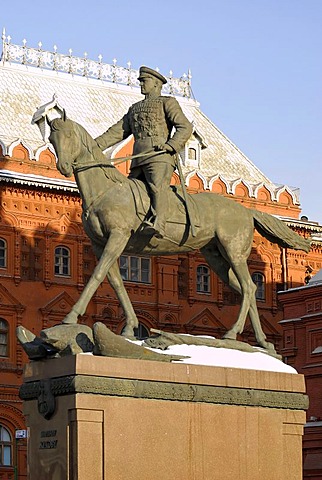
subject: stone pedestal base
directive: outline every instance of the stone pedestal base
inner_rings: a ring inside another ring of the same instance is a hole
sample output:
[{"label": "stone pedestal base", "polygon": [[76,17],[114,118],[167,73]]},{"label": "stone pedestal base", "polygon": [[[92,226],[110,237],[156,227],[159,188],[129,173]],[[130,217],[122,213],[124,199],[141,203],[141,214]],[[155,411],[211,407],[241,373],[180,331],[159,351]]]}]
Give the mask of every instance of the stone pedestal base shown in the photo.
[{"label": "stone pedestal base", "polygon": [[234,479],[251,480],[300,480],[302,476],[302,436],[307,404],[303,375],[178,364],[166,364],[157,362],[77,355],[43,362],[31,362],[26,368],[21,394],[24,400],[24,411],[30,431],[28,459],[29,459],[29,480],[230,480]]}]

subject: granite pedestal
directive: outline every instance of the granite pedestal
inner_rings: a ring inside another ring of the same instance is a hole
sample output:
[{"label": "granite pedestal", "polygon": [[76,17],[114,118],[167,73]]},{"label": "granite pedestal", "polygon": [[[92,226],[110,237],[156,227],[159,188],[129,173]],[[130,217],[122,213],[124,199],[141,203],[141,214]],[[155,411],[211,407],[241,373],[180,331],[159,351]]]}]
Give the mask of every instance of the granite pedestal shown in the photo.
[{"label": "granite pedestal", "polygon": [[24,400],[24,411],[30,432],[28,444],[29,480],[236,480],[300,480],[302,476],[302,438],[307,400],[303,375],[239,369],[100,357],[85,354],[44,361],[32,362],[26,366],[21,396]]}]

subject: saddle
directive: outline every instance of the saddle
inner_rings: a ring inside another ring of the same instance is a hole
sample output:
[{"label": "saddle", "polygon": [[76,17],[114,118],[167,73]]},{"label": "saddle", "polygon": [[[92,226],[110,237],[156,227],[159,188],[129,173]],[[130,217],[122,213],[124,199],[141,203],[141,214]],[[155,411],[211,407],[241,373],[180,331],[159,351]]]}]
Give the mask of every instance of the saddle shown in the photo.
[{"label": "saddle", "polygon": [[[181,186],[175,186],[171,185],[168,192],[169,210],[169,215],[167,222],[176,224],[185,225],[187,224],[187,213],[186,204],[183,195]],[[150,199],[146,184],[138,179],[131,179],[129,183],[131,191],[132,192],[136,208],[136,213],[141,222],[145,221],[150,208]],[[193,195],[187,195],[190,220],[195,226],[200,226],[200,218],[201,216],[197,204],[193,198]]]}]

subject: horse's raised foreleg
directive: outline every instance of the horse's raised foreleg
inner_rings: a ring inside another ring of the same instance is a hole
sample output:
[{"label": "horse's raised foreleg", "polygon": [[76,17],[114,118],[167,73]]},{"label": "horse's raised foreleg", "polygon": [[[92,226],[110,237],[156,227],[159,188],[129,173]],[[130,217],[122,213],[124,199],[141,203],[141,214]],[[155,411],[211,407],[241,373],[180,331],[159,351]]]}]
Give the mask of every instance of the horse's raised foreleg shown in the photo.
[{"label": "horse's raised foreleg", "polygon": [[116,262],[126,246],[129,237],[118,231],[111,232],[108,240],[103,250],[97,265],[95,268],[93,273],[78,300],[73,307],[70,313],[64,318],[63,323],[77,323],[78,316],[84,314],[88,305],[88,304],[99,286],[103,281],[105,277]]}]

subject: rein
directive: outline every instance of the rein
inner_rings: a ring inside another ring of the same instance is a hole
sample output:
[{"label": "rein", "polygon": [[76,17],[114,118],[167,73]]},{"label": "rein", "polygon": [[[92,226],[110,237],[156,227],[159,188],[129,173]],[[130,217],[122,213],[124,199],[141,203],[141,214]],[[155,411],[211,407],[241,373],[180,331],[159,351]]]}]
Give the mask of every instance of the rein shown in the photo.
[{"label": "rein", "polygon": [[116,166],[128,160],[131,160],[135,158],[138,158],[150,155],[152,153],[154,154],[151,156],[155,156],[168,152],[165,150],[156,151],[154,150],[148,150],[150,151],[146,151],[139,154],[126,156],[127,157],[122,157],[115,159],[118,161],[113,162],[114,166]]},{"label": "rein", "polygon": [[131,155],[124,157],[117,158],[117,161],[113,162],[113,165],[110,160],[105,162],[101,162],[97,164],[93,164],[92,162],[84,163],[80,165],[77,165],[77,160],[73,163],[72,167],[74,171],[82,171],[80,170],[96,167],[108,167],[117,166],[126,161],[131,160],[137,158],[148,156],[155,156],[166,153],[166,150],[155,151],[153,150],[149,150],[135,155]]}]

